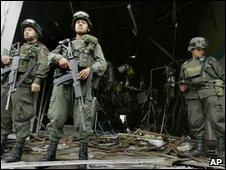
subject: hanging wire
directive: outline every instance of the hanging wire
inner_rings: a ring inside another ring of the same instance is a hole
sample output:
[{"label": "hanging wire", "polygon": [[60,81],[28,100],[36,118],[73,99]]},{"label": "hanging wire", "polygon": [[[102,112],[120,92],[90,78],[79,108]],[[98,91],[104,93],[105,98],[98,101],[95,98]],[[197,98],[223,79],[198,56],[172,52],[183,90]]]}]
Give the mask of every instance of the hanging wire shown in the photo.
[{"label": "hanging wire", "polygon": [[71,1],[69,1],[72,14],[73,17],[74,13],[73,6]]},{"label": "hanging wire", "polygon": [[175,57],[175,53],[176,43],[177,29],[178,26],[176,14],[176,3],[177,2],[173,1],[173,7],[172,18],[172,22],[174,25],[174,30],[173,41],[173,45],[172,56]]}]

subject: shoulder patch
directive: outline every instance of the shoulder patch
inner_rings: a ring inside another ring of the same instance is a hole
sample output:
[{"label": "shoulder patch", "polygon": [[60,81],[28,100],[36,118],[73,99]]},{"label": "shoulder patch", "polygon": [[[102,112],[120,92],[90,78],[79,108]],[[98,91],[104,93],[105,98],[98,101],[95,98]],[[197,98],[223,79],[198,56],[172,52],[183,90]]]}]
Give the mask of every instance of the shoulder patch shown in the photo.
[{"label": "shoulder patch", "polygon": [[208,60],[212,61],[210,60],[214,61],[218,61],[215,57],[211,56],[210,57],[209,55]]},{"label": "shoulder patch", "polygon": [[42,55],[44,56],[48,56],[49,52],[49,51],[45,46],[42,50]]}]

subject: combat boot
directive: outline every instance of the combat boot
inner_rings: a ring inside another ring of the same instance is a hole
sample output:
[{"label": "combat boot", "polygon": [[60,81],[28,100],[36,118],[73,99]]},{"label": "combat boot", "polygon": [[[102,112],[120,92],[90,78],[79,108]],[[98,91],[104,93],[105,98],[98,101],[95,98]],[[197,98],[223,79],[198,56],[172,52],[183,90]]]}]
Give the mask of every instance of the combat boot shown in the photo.
[{"label": "combat boot", "polygon": [[223,137],[219,139],[217,148],[217,152],[218,158],[221,158],[222,159],[222,163],[225,164],[225,138]]},{"label": "combat boot", "polygon": [[206,152],[205,154],[205,138],[203,137],[197,137],[196,142],[196,144],[195,149],[190,152],[189,155],[190,156],[194,157],[205,156]]},{"label": "combat boot", "polygon": [[59,141],[51,141],[49,147],[48,147],[46,155],[42,158],[41,157],[40,161],[54,161],[56,158],[56,154],[57,148]]},{"label": "combat boot", "polygon": [[[88,160],[88,142],[80,142],[79,145],[79,160]],[[82,164],[84,165],[79,165],[78,168],[81,169],[86,169],[86,164]]]},{"label": "combat boot", "polygon": [[7,141],[7,136],[9,135],[2,135],[1,138],[1,156],[5,153],[5,149]]},{"label": "combat boot", "polygon": [[21,160],[22,154],[23,144],[24,146],[25,140],[27,138],[20,138],[22,139],[17,139],[16,142],[13,147],[9,157],[7,157],[5,161],[8,163],[13,162],[17,162]]}]

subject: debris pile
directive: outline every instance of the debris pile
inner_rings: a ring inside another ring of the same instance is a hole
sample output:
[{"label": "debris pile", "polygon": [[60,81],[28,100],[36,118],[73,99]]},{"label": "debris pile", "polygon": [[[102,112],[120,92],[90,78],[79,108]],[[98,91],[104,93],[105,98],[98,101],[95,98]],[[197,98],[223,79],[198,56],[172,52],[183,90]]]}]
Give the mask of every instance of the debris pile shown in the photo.
[{"label": "debris pile", "polygon": [[[45,153],[48,147],[49,141],[48,137],[44,135],[33,134],[31,138],[26,141],[23,157],[21,162],[13,163],[4,163],[4,157],[2,160],[2,167],[15,168],[42,166],[50,165],[53,166],[58,166],[60,161],[62,162],[64,166],[74,166],[80,164],[87,164],[90,169],[124,168],[149,168],[147,169],[156,168],[168,168],[166,169],[175,168],[214,168],[209,165],[210,158],[195,158],[188,156],[188,152],[191,148],[193,141],[186,137],[177,137],[138,129],[132,133],[121,133],[105,135],[93,135],[90,139],[88,151],[89,156],[89,160],[83,162],[78,160],[78,142],[76,135],[68,133],[63,136],[58,146],[57,154],[55,164],[52,162],[37,162]],[[10,149],[12,146],[13,142],[8,143]],[[225,168],[219,166],[216,168]]]}]

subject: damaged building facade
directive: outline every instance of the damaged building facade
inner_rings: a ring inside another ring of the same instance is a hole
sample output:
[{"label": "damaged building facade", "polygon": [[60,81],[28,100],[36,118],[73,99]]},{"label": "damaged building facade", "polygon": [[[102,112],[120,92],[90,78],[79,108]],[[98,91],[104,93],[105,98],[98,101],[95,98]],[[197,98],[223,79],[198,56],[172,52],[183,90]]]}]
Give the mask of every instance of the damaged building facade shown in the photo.
[{"label": "damaged building facade", "polygon": [[[178,146],[182,143],[184,136],[189,136],[189,132],[185,99],[179,90],[177,83],[182,63],[191,57],[187,49],[188,44],[191,38],[196,37],[204,37],[211,43],[206,53],[213,56],[219,60],[225,69],[225,1],[206,1],[205,3],[197,1],[110,1],[103,2],[99,1],[49,1],[45,2],[33,1],[1,1],[1,53],[6,49],[10,49],[11,44],[19,41],[23,42],[21,35],[20,23],[27,18],[35,19],[43,28],[43,41],[50,51],[54,50],[60,41],[66,37],[72,40],[75,35],[71,29],[71,20],[75,11],[83,10],[89,13],[94,29],[93,33],[98,39],[108,64],[107,69],[101,79],[97,88],[94,92],[95,97],[93,103],[93,126],[94,134],[100,137],[99,141],[93,140],[92,146],[99,142],[99,146],[103,151],[108,146],[103,143],[107,143],[120,153],[126,150],[130,153],[135,153],[132,149],[124,146],[130,143],[134,145],[140,140],[144,148],[137,148],[141,153],[152,152],[159,149],[153,148],[148,150],[142,142],[146,142],[150,145],[160,147],[150,139],[155,137],[158,142],[158,137],[164,139],[168,138],[168,145],[164,149],[164,154],[172,152],[178,154]],[[53,86],[53,72],[50,71],[48,78],[43,83],[43,93],[39,93],[39,99],[37,104],[36,115],[32,122],[33,141],[39,141],[45,147],[45,140],[40,139],[40,134],[45,134],[46,126],[49,121],[47,117],[47,113]],[[66,137],[74,131],[72,118],[68,118],[64,129]],[[212,130],[207,131],[206,139],[210,141],[217,141]],[[117,135],[117,138],[111,138],[115,146],[106,139],[99,136],[103,135]],[[222,104],[225,114],[225,100],[223,96]],[[67,139],[65,139],[68,146],[73,144]],[[211,123],[207,122],[207,126],[211,127]],[[175,139],[168,136],[176,136]],[[96,150],[93,148],[95,153],[99,152]],[[94,154],[94,158],[99,158]],[[177,137],[181,139],[176,141]],[[60,159],[64,160],[64,156]],[[164,136],[167,133],[168,137]]]}]

